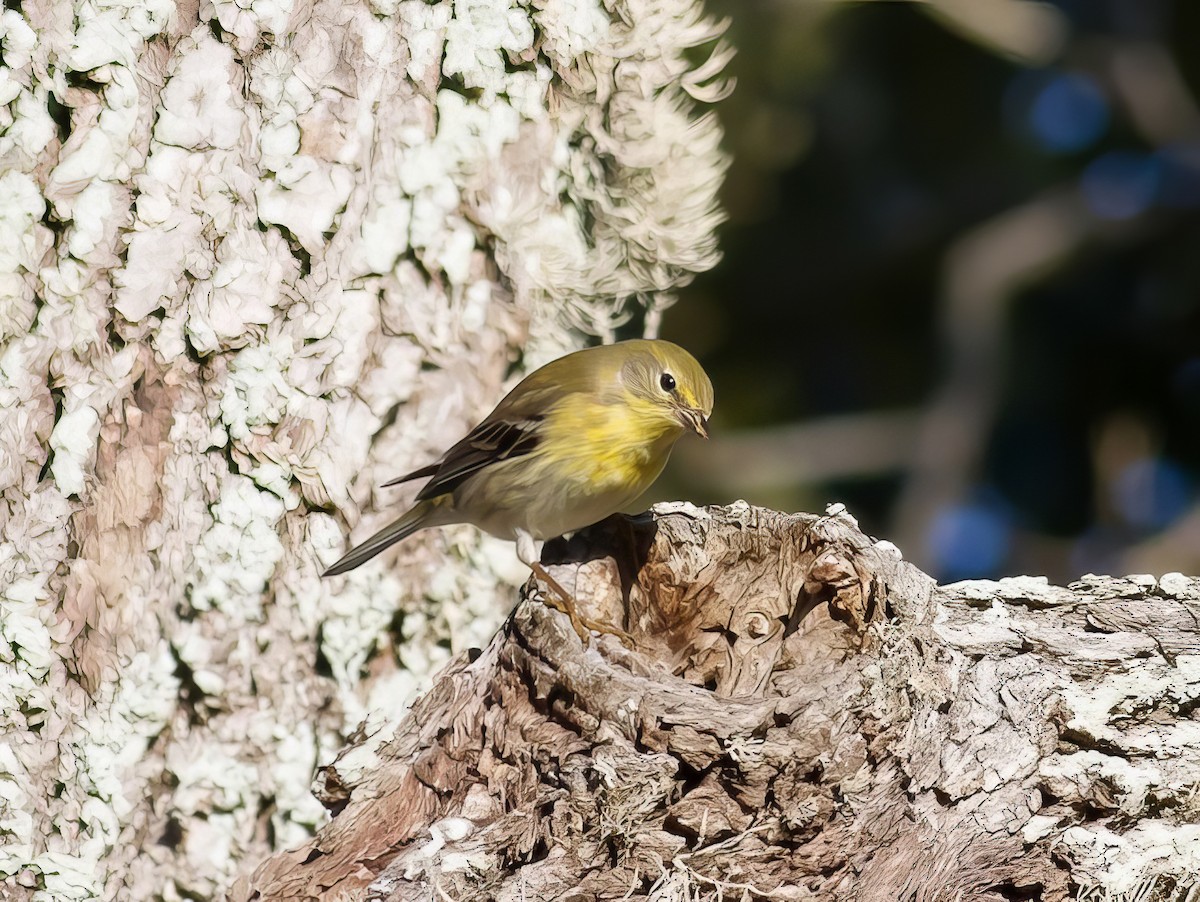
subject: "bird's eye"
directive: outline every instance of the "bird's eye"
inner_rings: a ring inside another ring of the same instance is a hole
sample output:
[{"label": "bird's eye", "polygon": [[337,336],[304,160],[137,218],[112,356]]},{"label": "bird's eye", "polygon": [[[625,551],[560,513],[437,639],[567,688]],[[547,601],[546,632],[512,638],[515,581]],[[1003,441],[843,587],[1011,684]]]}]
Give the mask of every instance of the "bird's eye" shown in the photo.
[{"label": "bird's eye", "polygon": [[660,379],[660,384],[663,390],[669,392],[673,392],[676,387],[676,379],[669,373],[663,373]]}]

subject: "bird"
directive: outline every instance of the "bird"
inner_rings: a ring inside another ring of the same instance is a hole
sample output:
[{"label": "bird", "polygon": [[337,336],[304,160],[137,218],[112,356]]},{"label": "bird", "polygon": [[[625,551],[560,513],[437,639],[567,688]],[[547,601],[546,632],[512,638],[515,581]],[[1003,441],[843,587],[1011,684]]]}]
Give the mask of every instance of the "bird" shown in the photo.
[{"label": "bird", "polygon": [[707,439],[714,398],[712,382],[698,361],[682,347],[661,339],[636,339],[582,349],[549,362],[520,381],[478,425],[434,462],[385,483],[386,488],[426,477],[413,505],[394,521],[351,550],[321,574],[329,578],[357,568],[393,544],[426,527],[468,523],[496,537],[516,542],[517,556],[559,599],[543,598],[544,602],[568,615],[574,628],[585,643],[590,629],[622,635],[620,631],[579,616],[571,597],[540,564],[540,546],[545,540],[577,531],[620,511],[645,492],[662,471],[677,440],[688,431]]}]

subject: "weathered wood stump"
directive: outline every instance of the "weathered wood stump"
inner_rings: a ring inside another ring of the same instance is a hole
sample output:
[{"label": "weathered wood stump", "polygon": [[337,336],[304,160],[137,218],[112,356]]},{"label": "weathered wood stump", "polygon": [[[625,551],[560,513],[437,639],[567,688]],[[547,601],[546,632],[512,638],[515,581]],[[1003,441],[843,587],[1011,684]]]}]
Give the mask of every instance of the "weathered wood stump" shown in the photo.
[{"label": "weathered wood stump", "polygon": [[1065,590],[1032,578],[938,586],[885,543],[875,543],[847,516],[783,515],[738,503],[724,509],[669,505],[636,519],[615,518],[546,549],[545,562],[589,616],[622,625],[636,641],[632,651],[606,635],[584,647],[564,617],[526,596],[488,648],[460,656],[401,721],[371,720],[318,776],[317,793],[334,817],[308,844],[265,861],[233,894],[242,899],[658,899],[745,898],[862,900],[1191,899],[1200,869],[1200,719],[1200,582],[1175,574],[1159,580],[1090,578]]}]

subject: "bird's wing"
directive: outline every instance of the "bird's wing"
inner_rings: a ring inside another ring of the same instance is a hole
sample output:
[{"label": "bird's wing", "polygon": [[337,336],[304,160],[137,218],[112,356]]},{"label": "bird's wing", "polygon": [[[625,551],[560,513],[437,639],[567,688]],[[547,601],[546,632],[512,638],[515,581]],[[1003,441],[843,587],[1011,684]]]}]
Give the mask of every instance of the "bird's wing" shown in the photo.
[{"label": "bird's wing", "polygon": [[492,464],[529,454],[537,447],[541,439],[542,416],[498,417],[494,414],[478,426],[462,440],[448,450],[438,463],[422,469],[398,481],[423,475],[434,476],[417,494],[417,500],[430,499],[453,491],[470,476]]},{"label": "bird's wing", "polygon": [[382,487],[389,487],[413,480],[426,477],[432,476],[439,470],[440,462],[436,462],[384,483]]},{"label": "bird's wing", "polygon": [[582,377],[563,372],[561,362],[570,358],[561,358],[537,370],[505,397],[489,415],[464,438],[454,445],[437,461],[385,484],[392,485],[423,477],[433,477],[417,494],[417,500],[430,499],[453,491],[470,476],[492,464],[529,454],[538,447],[546,415],[568,395],[592,390],[593,377],[588,373]]}]

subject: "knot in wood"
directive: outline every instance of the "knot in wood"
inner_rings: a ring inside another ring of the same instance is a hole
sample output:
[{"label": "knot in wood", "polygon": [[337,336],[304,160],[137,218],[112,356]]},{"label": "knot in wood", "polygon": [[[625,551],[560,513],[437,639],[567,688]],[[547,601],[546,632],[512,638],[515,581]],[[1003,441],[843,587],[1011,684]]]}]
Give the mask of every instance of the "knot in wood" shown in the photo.
[{"label": "knot in wood", "polygon": [[760,612],[756,611],[747,614],[744,621],[743,630],[746,635],[754,639],[765,637],[771,632],[772,626],[767,616]]},{"label": "knot in wood", "polygon": [[843,555],[834,549],[830,549],[821,554],[814,562],[810,572],[811,578],[827,585],[836,586],[840,585],[851,579],[856,577],[852,563]]}]

